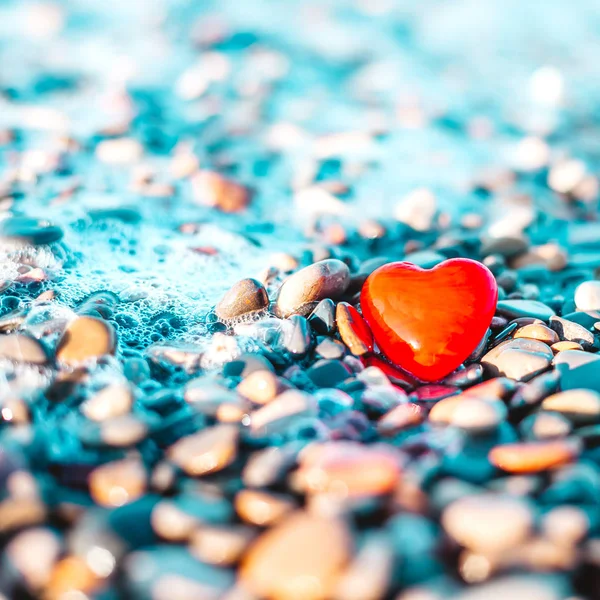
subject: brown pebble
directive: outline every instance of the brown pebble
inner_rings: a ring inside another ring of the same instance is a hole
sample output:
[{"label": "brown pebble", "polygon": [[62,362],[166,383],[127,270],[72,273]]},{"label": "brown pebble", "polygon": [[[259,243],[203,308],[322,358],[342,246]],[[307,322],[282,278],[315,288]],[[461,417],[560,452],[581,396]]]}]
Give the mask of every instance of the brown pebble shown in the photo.
[{"label": "brown pebble", "polygon": [[264,370],[259,370],[253,372],[243,379],[237,387],[237,392],[244,397],[256,404],[266,404],[273,400],[275,397],[287,389],[289,389],[289,385],[282,379],[276,376],[272,371]]},{"label": "brown pebble", "polygon": [[352,542],[350,533],[344,523],[334,518],[323,518],[303,512],[297,512],[275,527],[268,530],[252,545],[243,563],[240,573],[241,580],[255,595],[273,600],[325,600],[331,597],[331,593],[350,558],[352,550]]},{"label": "brown pebble", "polygon": [[545,398],[542,403],[542,409],[557,412],[563,415],[576,424],[592,424],[600,421],[600,394],[592,390],[580,388],[582,389],[573,389],[553,394]]},{"label": "brown pebble", "polygon": [[515,332],[514,338],[523,338],[537,340],[545,343],[551,345],[559,342],[559,338],[556,332],[545,325],[540,323],[533,323],[535,324],[526,325]]},{"label": "brown pebble", "polygon": [[345,498],[356,498],[383,495],[392,492],[398,483],[401,473],[400,463],[396,457],[384,447],[368,447],[352,442],[326,442],[326,443],[310,445],[300,456],[300,467],[293,477],[293,486],[308,493],[324,493]]},{"label": "brown pebble", "polygon": [[223,321],[228,321],[246,315],[264,310],[269,304],[269,299],[266,291],[263,285],[258,281],[252,278],[247,278],[239,281],[230,288],[221,299],[215,308],[215,312],[218,318]]},{"label": "brown pebble", "polygon": [[49,361],[48,355],[41,343],[36,339],[26,334],[14,333],[0,336],[0,359],[4,359],[19,363],[27,363],[37,365],[46,365]]},{"label": "brown pebble", "polygon": [[90,494],[97,504],[108,507],[117,507],[128,503],[142,496],[146,492],[147,474],[142,462],[134,458],[107,463],[96,468],[89,474],[89,482]]},{"label": "brown pebble", "polygon": [[215,565],[230,566],[237,563],[256,536],[256,532],[249,527],[237,525],[238,526],[202,526],[192,533],[190,544],[190,552],[203,562]]},{"label": "brown pebble", "polygon": [[191,179],[194,198],[198,203],[215,208],[227,213],[237,213],[243,211],[249,204],[251,197],[249,190],[243,186],[231,180],[216,172],[207,170],[202,170],[192,175]]},{"label": "brown pebble", "polygon": [[151,521],[152,527],[156,534],[166,540],[173,542],[180,543],[189,539],[196,528],[200,523],[198,519],[191,515],[181,510],[175,503],[168,499],[163,499],[154,506],[151,516]]},{"label": "brown pebble", "polygon": [[238,426],[230,424],[222,424],[207,428],[196,433],[182,438],[173,444],[167,451],[169,458],[189,475],[194,476],[200,476],[219,471],[225,468],[233,462],[237,455],[237,446],[239,435]]},{"label": "brown pebble", "polygon": [[89,419],[95,421],[102,421],[123,415],[129,412],[133,403],[133,396],[131,390],[127,385],[121,384],[111,384],[102,389],[82,404],[80,408],[82,413]]},{"label": "brown pebble", "polygon": [[336,299],[346,291],[350,281],[350,274],[347,265],[338,259],[327,259],[312,264],[298,271],[286,279],[279,290],[276,305],[276,311],[280,317],[286,318],[294,314],[308,315],[322,299],[327,298]]},{"label": "brown pebble", "polygon": [[559,342],[552,344],[551,348],[554,354],[557,354],[563,351],[572,350],[576,350],[583,351],[583,347],[579,343],[570,341],[559,341]]},{"label": "brown pebble", "polygon": [[352,306],[345,302],[338,302],[336,309],[336,323],[341,339],[353,355],[359,356],[373,351],[373,336],[369,327],[358,311]]},{"label": "brown pebble", "polygon": [[111,325],[102,319],[86,316],[81,316],[71,321],[65,330],[59,342],[57,349],[57,357],[59,361],[70,366],[74,366],[91,359],[96,359],[108,354],[114,354],[116,346],[116,338],[115,333]]},{"label": "brown pebble", "polygon": [[293,511],[296,507],[296,503],[289,497],[279,494],[255,490],[246,489],[241,491],[236,495],[234,504],[238,515],[246,522],[253,525],[264,526],[270,526],[279,521],[286,515]]},{"label": "brown pebble", "polygon": [[413,403],[404,403],[393,408],[381,417],[377,423],[377,428],[380,434],[386,436],[391,436],[405,429],[421,424],[425,419],[425,409],[420,405]]},{"label": "brown pebble", "polygon": [[492,464],[505,471],[512,473],[537,473],[572,462],[580,454],[581,447],[578,441],[570,439],[560,439],[547,441],[515,443],[497,446],[492,449],[489,454],[489,459]]},{"label": "brown pebble", "polygon": [[533,514],[528,504],[521,499],[493,494],[476,494],[460,498],[448,505],[443,512],[441,520],[442,525],[447,534],[460,545],[475,551],[494,552],[505,551],[520,545],[529,537],[533,524]]},{"label": "brown pebble", "polygon": [[486,372],[493,376],[503,376],[520,381],[527,381],[546,370],[550,365],[553,357],[553,353],[547,344],[536,340],[518,338],[501,343],[485,354],[481,360]]}]

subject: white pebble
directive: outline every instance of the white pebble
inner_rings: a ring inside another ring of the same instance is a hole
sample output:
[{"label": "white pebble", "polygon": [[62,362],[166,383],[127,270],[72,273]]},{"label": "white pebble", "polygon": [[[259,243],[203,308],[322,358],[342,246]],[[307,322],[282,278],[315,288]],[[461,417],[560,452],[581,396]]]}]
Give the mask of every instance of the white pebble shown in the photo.
[{"label": "white pebble", "polygon": [[600,281],[592,281],[594,280],[581,283],[576,289],[574,298],[577,309],[583,311],[591,311],[600,310]]}]

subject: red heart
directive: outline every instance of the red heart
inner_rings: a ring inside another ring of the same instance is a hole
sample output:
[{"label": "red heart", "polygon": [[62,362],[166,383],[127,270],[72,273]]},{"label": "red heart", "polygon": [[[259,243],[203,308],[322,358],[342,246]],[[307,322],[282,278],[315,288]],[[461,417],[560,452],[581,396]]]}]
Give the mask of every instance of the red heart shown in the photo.
[{"label": "red heart", "polygon": [[445,261],[428,271],[408,262],[390,263],[375,270],[367,279],[361,291],[361,306],[363,315],[370,326],[378,346],[389,360],[421,380],[436,381],[454,371],[474,351],[486,332],[494,315],[498,296],[497,284],[491,272],[482,264],[472,260],[458,258]]}]

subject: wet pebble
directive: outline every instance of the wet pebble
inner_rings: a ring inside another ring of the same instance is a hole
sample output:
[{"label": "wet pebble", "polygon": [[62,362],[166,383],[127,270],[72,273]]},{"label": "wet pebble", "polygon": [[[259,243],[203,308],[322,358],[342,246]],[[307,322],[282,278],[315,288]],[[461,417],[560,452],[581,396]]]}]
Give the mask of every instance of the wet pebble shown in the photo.
[{"label": "wet pebble", "polygon": [[307,319],[300,315],[292,315],[288,320],[288,326],[284,329],[283,342],[283,346],[291,355],[298,357],[302,357],[306,355],[310,348],[312,341],[310,330]]},{"label": "wet pebble", "polygon": [[524,440],[532,441],[537,440],[545,440],[557,438],[562,438],[568,436],[572,430],[572,425],[568,419],[557,413],[540,411],[528,416],[519,423],[519,430]]},{"label": "wet pebble", "polygon": [[505,341],[488,352],[481,360],[487,373],[493,376],[505,376],[520,381],[527,381],[549,368],[553,357],[551,349],[545,343],[534,340],[520,338],[518,339]]},{"label": "wet pebble", "polygon": [[322,358],[332,360],[342,358],[346,350],[345,345],[337,340],[329,338],[323,338],[317,345],[315,348],[315,353]]},{"label": "wet pebble", "polygon": [[46,365],[50,360],[46,349],[38,340],[26,334],[16,333],[0,336],[0,358],[18,363],[25,363],[35,365]]},{"label": "wet pebble", "polygon": [[334,332],[335,328],[335,311],[336,313],[335,303],[329,298],[325,298],[318,303],[315,308],[309,316],[308,320],[312,330],[317,334],[328,335]]},{"label": "wet pebble", "polygon": [[276,304],[276,310],[280,316],[287,317],[295,313],[306,315],[313,311],[319,302],[325,298],[336,299],[343,294],[349,284],[350,274],[347,265],[338,259],[328,259],[313,264],[304,268],[290,276],[283,284],[278,293]]},{"label": "wet pebble", "polygon": [[[530,324],[520,328],[515,331],[514,338],[521,338],[537,340],[550,346],[555,343],[559,342],[559,337],[556,331],[542,324]],[[551,322],[551,328],[553,320],[557,317],[552,317]]]},{"label": "wet pebble", "polygon": [[346,302],[338,302],[336,309],[336,323],[341,339],[353,355],[360,356],[373,350],[373,336],[367,324],[355,308]]},{"label": "wet pebble", "polygon": [[600,281],[590,280],[579,284],[575,291],[574,299],[577,309],[581,311],[600,311]]},{"label": "wet pebble", "polygon": [[114,354],[116,347],[116,335],[111,325],[104,320],[92,317],[83,316],[75,319],[69,323],[60,340],[56,351],[57,359],[64,364],[74,366],[92,359],[97,359],[107,354]]},{"label": "wet pebble", "polygon": [[462,429],[471,434],[482,434],[495,430],[507,416],[506,406],[500,400],[472,397],[455,396],[445,399],[434,405],[429,415],[430,421],[436,423],[446,423]]},{"label": "wet pebble", "polygon": [[215,312],[218,318],[223,321],[227,321],[261,311],[267,308],[269,303],[269,299],[266,291],[263,285],[255,279],[247,278],[239,281],[230,288],[215,307]]},{"label": "wet pebble", "polygon": [[282,523],[263,534],[250,548],[244,560],[240,574],[243,583],[256,595],[275,600],[324,600],[330,597],[343,571],[350,559],[352,549],[351,536],[346,526],[338,519],[313,516],[304,512],[298,512],[285,519]]},{"label": "wet pebble", "polygon": [[316,403],[312,397],[304,393],[297,390],[287,390],[278,396],[269,403],[254,411],[250,417],[250,429],[253,435],[258,436],[268,436],[276,434],[281,434],[295,421],[300,417],[311,416],[316,416],[317,412]]},{"label": "wet pebble", "polygon": [[450,504],[443,512],[441,522],[447,534],[460,545],[475,551],[486,552],[497,552],[506,551],[519,546],[530,536],[533,525],[534,514],[527,502],[513,497],[488,494],[480,494],[461,498]]},{"label": "wet pebble", "polygon": [[142,496],[146,492],[147,478],[146,470],[140,460],[133,458],[108,463],[95,468],[90,474],[89,481],[90,494],[96,503],[102,506],[113,507],[121,506]]},{"label": "wet pebble", "polygon": [[173,444],[167,451],[168,456],[172,462],[178,466],[191,476],[201,476],[220,471],[230,465],[236,459],[239,434],[238,426],[231,424],[223,424],[210,427],[199,432],[182,438]]},{"label": "wet pebble", "polygon": [[258,370],[251,373],[241,381],[237,388],[237,392],[254,403],[262,405],[271,401],[278,395],[290,387],[286,381],[275,375],[272,371],[264,370]]},{"label": "wet pebble", "polygon": [[533,317],[542,321],[547,322],[555,315],[555,311],[545,304],[535,300],[500,300],[497,305],[497,313],[510,319],[522,317]]},{"label": "wet pebble", "polygon": [[123,415],[129,412],[133,403],[133,394],[128,386],[120,384],[110,384],[86,400],[80,407],[82,413],[89,419],[95,421],[102,421]]},{"label": "wet pebble", "polygon": [[497,446],[490,451],[489,459],[497,468],[510,473],[535,473],[558,467],[569,463],[576,459],[580,452],[580,445],[576,440],[570,439],[517,443]]},{"label": "wet pebble", "polygon": [[569,390],[553,394],[544,399],[542,403],[542,408],[549,411],[553,411],[563,415],[576,424],[592,424],[600,421],[600,393],[587,389],[571,389]]},{"label": "wet pebble", "polygon": [[568,341],[578,343],[585,349],[589,350],[593,348],[595,341],[594,334],[581,325],[563,318],[557,317],[555,316],[550,319],[550,326],[558,335],[561,341]]}]

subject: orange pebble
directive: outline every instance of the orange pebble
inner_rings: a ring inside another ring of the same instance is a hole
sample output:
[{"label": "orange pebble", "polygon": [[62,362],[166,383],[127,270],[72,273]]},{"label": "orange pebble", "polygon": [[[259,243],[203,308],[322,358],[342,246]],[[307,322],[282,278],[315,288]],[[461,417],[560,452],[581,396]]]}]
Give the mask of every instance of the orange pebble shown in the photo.
[{"label": "orange pebble", "polygon": [[512,473],[520,474],[540,472],[569,463],[579,454],[580,444],[575,440],[563,439],[539,442],[528,442],[509,444],[497,446],[490,451],[489,456],[490,462],[500,469]]}]

